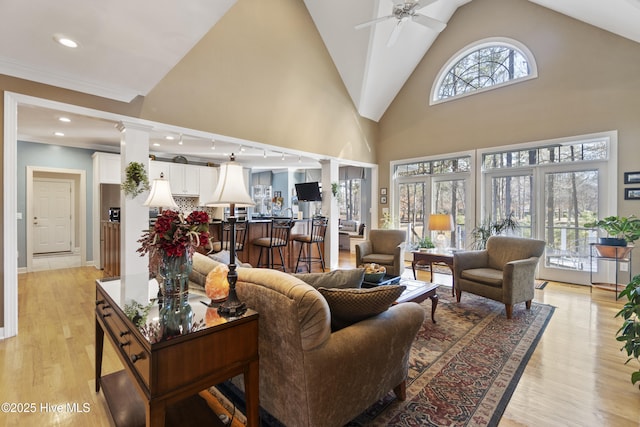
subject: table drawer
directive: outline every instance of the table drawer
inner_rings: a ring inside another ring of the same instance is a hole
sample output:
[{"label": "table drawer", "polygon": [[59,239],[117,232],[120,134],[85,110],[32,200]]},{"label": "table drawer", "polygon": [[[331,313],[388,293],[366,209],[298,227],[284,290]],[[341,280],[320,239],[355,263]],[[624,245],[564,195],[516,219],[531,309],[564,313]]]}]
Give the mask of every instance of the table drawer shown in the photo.
[{"label": "table drawer", "polygon": [[129,360],[138,374],[145,384],[147,388],[149,388],[150,368],[150,355],[139,341],[133,337],[132,338],[128,347],[129,351],[128,356]]}]

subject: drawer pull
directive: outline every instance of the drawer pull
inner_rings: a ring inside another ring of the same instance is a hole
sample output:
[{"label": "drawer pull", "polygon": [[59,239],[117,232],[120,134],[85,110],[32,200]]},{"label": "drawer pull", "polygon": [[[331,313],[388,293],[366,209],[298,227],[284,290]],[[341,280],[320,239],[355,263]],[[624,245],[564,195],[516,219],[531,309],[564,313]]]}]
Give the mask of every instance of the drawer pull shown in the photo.
[{"label": "drawer pull", "polygon": [[131,358],[132,363],[136,363],[139,360],[144,358],[144,353],[138,353],[140,354],[135,354],[131,355],[130,360]]},{"label": "drawer pull", "polygon": [[123,348],[125,347],[129,345],[130,345],[130,341],[126,341],[119,344],[119,345],[121,349],[125,349]]},{"label": "drawer pull", "polygon": [[111,315],[111,313],[103,313],[102,316],[103,318],[110,317]]},{"label": "drawer pull", "polygon": [[96,303],[96,307],[97,306],[101,305],[105,303],[105,300],[96,300],[95,305]]},{"label": "drawer pull", "polygon": [[123,337],[129,334],[131,332],[129,331],[122,331],[124,332],[120,332],[119,336],[122,337]]}]

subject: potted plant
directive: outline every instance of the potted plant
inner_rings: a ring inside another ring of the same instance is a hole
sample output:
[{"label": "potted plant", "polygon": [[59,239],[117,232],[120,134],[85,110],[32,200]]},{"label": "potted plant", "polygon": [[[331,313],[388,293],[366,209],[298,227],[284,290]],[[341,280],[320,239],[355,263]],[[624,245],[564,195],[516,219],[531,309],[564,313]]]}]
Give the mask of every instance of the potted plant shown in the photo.
[{"label": "potted plant", "polygon": [[599,244],[610,246],[626,246],[633,243],[640,238],[640,219],[632,215],[628,217],[611,216],[589,223],[585,223],[585,227],[592,228],[599,228],[605,231],[608,237],[599,237]]},{"label": "potted plant", "polygon": [[473,250],[481,250],[486,248],[486,243],[489,237],[493,235],[500,235],[504,233],[515,231],[519,226],[516,219],[513,217],[513,213],[511,213],[499,221],[493,221],[489,218],[483,222],[483,223],[472,230],[471,234],[473,241],[471,246]]},{"label": "potted plant", "polygon": [[640,220],[632,215],[628,217],[611,216],[589,223],[585,223],[585,227],[592,228],[599,228],[605,231],[608,237],[600,237],[595,247],[596,250],[601,257],[610,258],[626,258],[633,246],[628,246],[640,238]]},{"label": "potted plant", "polygon": [[425,236],[420,240],[418,242],[418,248],[423,251],[427,249],[431,249],[436,247],[435,246],[431,239],[429,237]]},{"label": "potted plant", "polygon": [[[632,360],[640,361],[640,275],[635,275],[625,288],[619,295],[620,298],[626,297],[627,301],[623,307],[616,315],[616,317],[621,317],[625,320],[617,333],[617,341],[625,343],[621,350],[625,350],[629,357],[625,363],[626,365]],[[631,373],[631,381],[634,385],[640,381],[640,369]]]},{"label": "potted plant", "polygon": [[125,170],[125,180],[120,186],[127,196],[135,197],[139,194],[150,189],[149,181],[143,164],[138,162],[130,162]]}]

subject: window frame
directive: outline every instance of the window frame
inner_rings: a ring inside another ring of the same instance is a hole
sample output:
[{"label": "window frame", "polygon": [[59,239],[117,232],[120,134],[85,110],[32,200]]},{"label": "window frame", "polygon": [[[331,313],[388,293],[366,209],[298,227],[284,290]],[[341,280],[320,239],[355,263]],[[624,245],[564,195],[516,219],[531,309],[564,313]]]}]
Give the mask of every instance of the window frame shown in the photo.
[{"label": "window frame", "polygon": [[[524,44],[516,40],[505,37],[491,37],[476,41],[464,47],[451,57],[442,67],[437,74],[431,89],[429,100],[429,105],[431,106],[496,89],[534,79],[538,77],[537,63],[533,54]],[[504,46],[518,51],[525,57],[528,62],[530,73],[526,76],[513,79],[505,82],[463,93],[453,96],[441,99],[437,99],[440,88],[445,78],[449,73],[452,67],[465,57],[476,51],[493,46]]]}]

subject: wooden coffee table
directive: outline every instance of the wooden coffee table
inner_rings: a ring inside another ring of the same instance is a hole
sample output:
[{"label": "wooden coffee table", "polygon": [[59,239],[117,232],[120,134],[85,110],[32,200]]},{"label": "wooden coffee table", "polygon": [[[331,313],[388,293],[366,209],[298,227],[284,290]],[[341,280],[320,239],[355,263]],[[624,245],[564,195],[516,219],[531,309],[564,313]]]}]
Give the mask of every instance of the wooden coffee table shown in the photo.
[{"label": "wooden coffee table", "polygon": [[420,303],[428,298],[431,299],[432,306],[431,309],[431,318],[433,323],[436,323],[435,314],[438,302],[437,288],[438,288],[440,284],[408,279],[403,279],[399,284],[406,286],[406,289],[397,300],[397,303],[412,302]]}]

